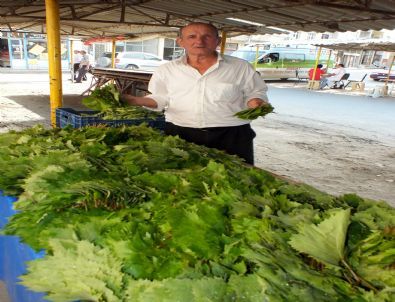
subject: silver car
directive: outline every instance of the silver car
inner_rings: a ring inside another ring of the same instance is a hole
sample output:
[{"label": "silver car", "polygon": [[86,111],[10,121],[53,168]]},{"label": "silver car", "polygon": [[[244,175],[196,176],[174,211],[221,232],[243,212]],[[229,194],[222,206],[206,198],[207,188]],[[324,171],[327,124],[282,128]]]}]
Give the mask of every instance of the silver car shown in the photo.
[{"label": "silver car", "polygon": [[[116,52],[115,55],[115,68],[137,70],[153,70],[157,67],[169,61],[164,60],[152,54],[141,52]],[[106,68],[111,67],[111,60],[112,52],[106,52],[96,61],[95,67],[102,67]]]}]

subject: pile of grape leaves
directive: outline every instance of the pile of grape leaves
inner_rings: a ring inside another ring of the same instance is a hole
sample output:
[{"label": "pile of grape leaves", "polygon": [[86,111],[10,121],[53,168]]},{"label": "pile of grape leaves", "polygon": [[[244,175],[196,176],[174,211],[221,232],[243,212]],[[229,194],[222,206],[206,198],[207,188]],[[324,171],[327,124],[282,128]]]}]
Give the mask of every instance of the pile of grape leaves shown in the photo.
[{"label": "pile of grape leaves", "polygon": [[143,302],[258,301],[365,301],[378,302],[395,300],[395,210],[385,203],[364,199],[354,194],[332,196],[303,184],[290,183],[267,172],[244,164],[240,159],[217,150],[195,145],[144,126],[113,128],[100,127],[48,129],[38,126],[19,132],[0,134],[0,188],[4,194],[19,197],[14,205],[18,212],[11,218],[2,233],[18,236],[36,250],[46,249],[46,256],[28,263],[28,274],[21,276],[22,284],[35,291],[45,292],[49,301],[139,301]]},{"label": "pile of grape leaves", "polygon": [[95,88],[91,93],[91,94],[83,99],[82,102],[87,108],[97,111],[96,115],[106,120],[113,120],[136,119],[153,119],[164,116],[162,112],[151,111],[141,107],[135,106],[131,106],[122,101],[120,94],[117,88],[114,84],[107,84],[107,85],[100,87]]}]

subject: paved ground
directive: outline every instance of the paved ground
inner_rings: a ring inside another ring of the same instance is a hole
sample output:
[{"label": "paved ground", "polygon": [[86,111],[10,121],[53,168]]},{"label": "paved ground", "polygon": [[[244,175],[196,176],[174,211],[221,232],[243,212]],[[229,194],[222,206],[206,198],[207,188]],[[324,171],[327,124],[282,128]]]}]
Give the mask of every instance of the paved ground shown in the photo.
[{"label": "paved ground", "polygon": [[374,99],[365,95],[359,96],[337,91],[316,91],[306,90],[303,85],[297,85],[281,82],[269,82],[269,96],[276,113],[254,122],[253,126],[257,133],[255,144],[256,148],[256,165],[263,168],[292,179],[310,184],[319,189],[336,195],[348,193],[356,193],[365,197],[377,200],[385,200],[395,206],[395,98],[391,97]]}]

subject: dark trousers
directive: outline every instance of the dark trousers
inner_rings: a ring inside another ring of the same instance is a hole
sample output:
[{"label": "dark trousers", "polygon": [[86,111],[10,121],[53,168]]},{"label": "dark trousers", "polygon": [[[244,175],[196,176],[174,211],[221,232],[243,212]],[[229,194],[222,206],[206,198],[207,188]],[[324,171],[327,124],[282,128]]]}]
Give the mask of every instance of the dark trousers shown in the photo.
[{"label": "dark trousers", "polygon": [[78,71],[78,75],[76,79],[76,82],[81,82],[81,80],[85,77],[86,79],[86,74],[88,70],[88,67],[86,66],[80,66],[79,70]]},{"label": "dark trousers", "polygon": [[77,75],[80,63],[74,63],[73,66],[74,79],[78,78],[77,77]]},{"label": "dark trousers", "polygon": [[[74,63],[73,67],[74,79],[75,80],[77,80],[79,72],[80,64],[81,63]],[[85,80],[87,80],[86,73],[85,71],[85,74],[84,74],[82,79]]]},{"label": "dark trousers", "polygon": [[256,135],[249,124],[239,126],[223,127],[197,128],[181,127],[168,122],[166,122],[165,130],[165,134],[170,135],[177,135],[181,138],[186,140],[186,141],[216,149],[222,150],[232,155],[236,155],[244,159],[246,163],[254,165],[253,140]]}]

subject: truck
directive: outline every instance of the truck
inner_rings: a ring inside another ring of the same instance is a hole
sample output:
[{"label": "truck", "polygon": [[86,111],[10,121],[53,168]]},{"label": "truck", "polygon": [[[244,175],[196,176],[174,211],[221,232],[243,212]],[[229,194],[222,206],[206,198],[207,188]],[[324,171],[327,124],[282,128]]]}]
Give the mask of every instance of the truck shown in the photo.
[{"label": "truck", "polygon": [[[311,45],[296,45],[288,44],[284,45],[268,44],[252,44],[242,47],[232,53],[230,55],[246,60],[255,66],[256,70],[260,73],[263,79],[278,79],[285,80],[289,78],[307,78],[307,74],[309,69],[314,67],[316,60],[318,49],[318,47]],[[319,61],[324,67],[328,68],[332,67],[334,61],[332,56],[327,49],[322,49]]]}]

